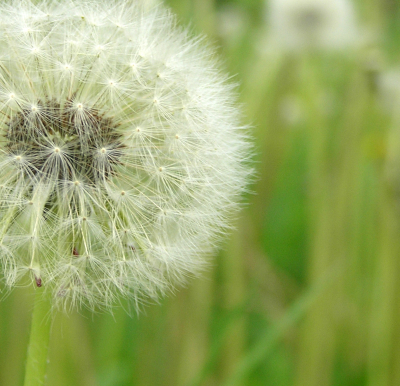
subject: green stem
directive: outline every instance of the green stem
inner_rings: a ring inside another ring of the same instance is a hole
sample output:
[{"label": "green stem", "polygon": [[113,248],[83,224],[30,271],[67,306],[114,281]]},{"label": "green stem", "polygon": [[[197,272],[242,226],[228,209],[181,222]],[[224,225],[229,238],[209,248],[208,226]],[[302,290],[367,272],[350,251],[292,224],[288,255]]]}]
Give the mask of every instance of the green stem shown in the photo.
[{"label": "green stem", "polygon": [[47,362],[51,322],[51,306],[50,299],[44,288],[36,288],[36,290],[32,320],[28,350],[24,386],[41,386],[45,384]]}]

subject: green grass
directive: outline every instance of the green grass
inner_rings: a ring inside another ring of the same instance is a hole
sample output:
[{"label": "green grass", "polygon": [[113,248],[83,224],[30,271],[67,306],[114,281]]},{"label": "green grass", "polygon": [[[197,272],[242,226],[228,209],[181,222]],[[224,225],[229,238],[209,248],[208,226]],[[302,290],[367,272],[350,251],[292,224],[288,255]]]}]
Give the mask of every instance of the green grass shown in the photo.
[{"label": "green grass", "polygon": [[[118,308],[114,314],[91,314],[85,311],[70,315],[57,315],[52,327],[48,385],[65,386],[388,386],[400,386],[400,115],[395,102],[392,110],[383,104],[377,86],[380,73],[400,64],[400,5],[395,1],[378,0],[356,1],[365,36],[378,34],[369,44],[343,52],[318,52],[296,55],[262,50],[264,27],[263,0],[169,0],[183,25],[191,22],[192,30],[205,32],[217,48],[225,66],[239,83],[245,119],[252,124],[256,151],[254,159],[257,177],[235,230],[203,276],[157,304],[147,306],[140,316]],[[0,385],[16,386],[22,385],[33,298],[30,288],[16,290],[0,304]],[[244,19],[235,35],[219,36],[220,11],[228,5],[235,6]],[[371,68],[371,58],[377,58],[375,67]]]}]

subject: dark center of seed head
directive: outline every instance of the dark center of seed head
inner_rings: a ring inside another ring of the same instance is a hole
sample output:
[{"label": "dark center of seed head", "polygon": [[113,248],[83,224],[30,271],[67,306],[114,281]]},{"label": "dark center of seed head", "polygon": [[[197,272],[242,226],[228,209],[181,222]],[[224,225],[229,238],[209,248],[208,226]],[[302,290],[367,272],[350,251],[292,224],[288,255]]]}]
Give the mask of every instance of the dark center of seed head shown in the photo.
[{"label": "dark center of seed head", "polygon": [[[25,172],[27,177],[75,181],[83,179],[90,183],[106,178],[113,173],[114,165],[119,162],[122,147],[121,136],[116,130],[118,126],[112,119],[94,109],[86,109],[82,114],[83,106],[75,108],[71,100],[62,105],[54,100],[43,101],[38,101],[37,105],[24,109],[11,117],[7,125],[5,138],[8,154],[16,160],[24,160],[24,164],[19,167]],[[112,152],[112,156],[107,155]]]}]

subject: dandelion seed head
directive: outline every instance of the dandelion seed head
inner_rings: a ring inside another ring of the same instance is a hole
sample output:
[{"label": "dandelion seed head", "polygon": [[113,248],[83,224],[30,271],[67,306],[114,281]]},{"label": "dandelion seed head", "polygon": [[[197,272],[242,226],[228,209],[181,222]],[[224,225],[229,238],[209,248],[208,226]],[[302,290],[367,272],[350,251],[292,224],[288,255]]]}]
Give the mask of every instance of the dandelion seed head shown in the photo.
[{"label": "dandelion seed head", "polygon": [[249,141],[236,104],[235,92],[214,61],[212,53],[200,39],[191,38],[185,30],[178,28],[169,11],[151,1],[51,1],[8,0],[0,4],[0,72],[0,264],[7,285],[11,287],[26,282],[41,286],[52,292],[55,305],[66,308],[85,305],[91,308],[112,306],[120,296],[130,298],[137,304],[157,298],[204,268],[206,255],[213,251],[235,211],[249,175]]},{"label": "dandelion seed head", "polygon": [[335,49],[344,48],[357,42],[358,34],[353,6],[350,0],[268,0],[267,15],[272,35],[281,45],[281,47],[291,50],[299,50],[311,48],[326,49]]}]

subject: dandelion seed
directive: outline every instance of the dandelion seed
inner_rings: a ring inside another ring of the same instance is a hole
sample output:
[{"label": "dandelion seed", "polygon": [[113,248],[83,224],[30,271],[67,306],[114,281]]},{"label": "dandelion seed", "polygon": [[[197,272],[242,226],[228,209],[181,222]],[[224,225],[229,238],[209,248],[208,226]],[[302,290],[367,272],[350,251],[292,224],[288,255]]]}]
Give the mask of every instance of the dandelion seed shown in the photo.
[{"label": "dandelion seed", "polygon": [[[150,298],[156,298],[204,267],[204,255],[211,252],[229,222],[230,214],[236,210],[249,173],[247,164],[249,146],[245,128],[241,126],[234,93],[201,41],[176,28],[174,16],[160,6],[155,7],[148,1],[47,1],[11,0],[0,3],[0,50],[6,53],[0,67],[0,181],[2,196],[0,202],[0,262],[5,281],[11,287],[24,280],[52,291],[55,304],[65,308],[83,305],[111,307],[118,296],[131,297],[136,305]],[[30,58],[27,54],[28,46],[35,53]]]}]

